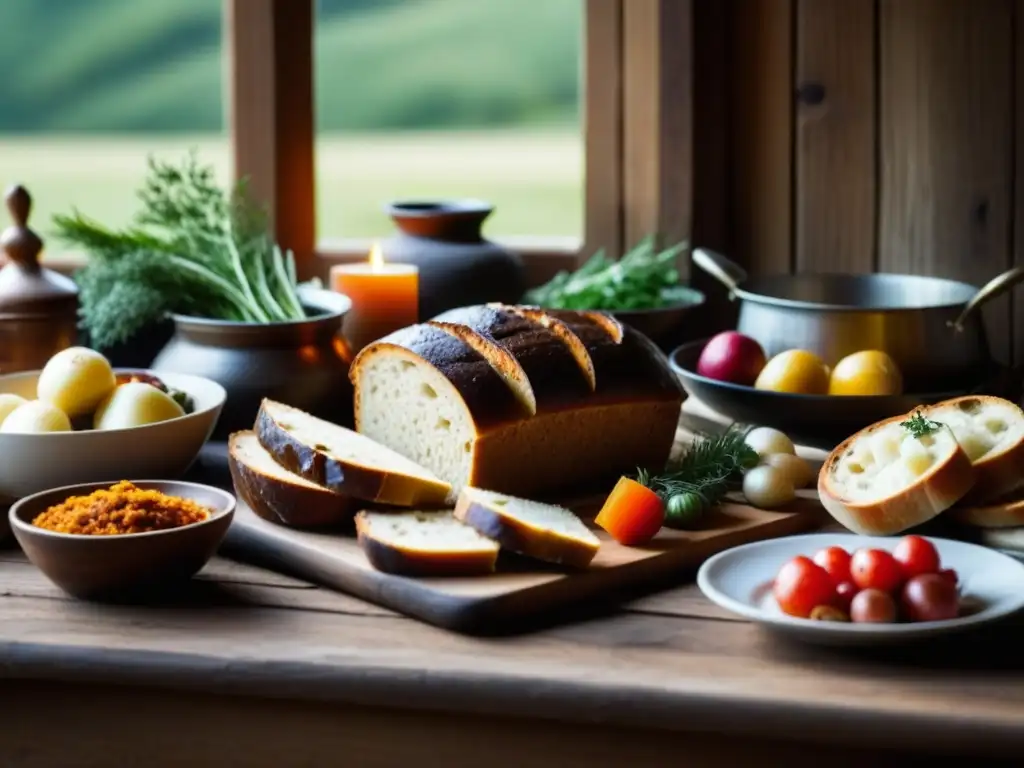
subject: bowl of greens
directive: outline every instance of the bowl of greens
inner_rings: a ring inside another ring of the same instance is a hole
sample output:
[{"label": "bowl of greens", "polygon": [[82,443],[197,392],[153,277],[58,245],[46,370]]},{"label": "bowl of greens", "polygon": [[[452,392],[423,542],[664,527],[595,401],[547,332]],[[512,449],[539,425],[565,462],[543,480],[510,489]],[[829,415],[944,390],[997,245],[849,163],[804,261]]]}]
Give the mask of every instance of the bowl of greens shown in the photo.
[{"label": "bowl of greens", "polygon": [[550,309],[599,310],[607,312],[660,345],[670,344],[690,314],[705,302],[703,293],[680,283],[675,258],[688,247],[685,242],[663,249],[657,248],[653,237],[647,237],[619,260],[613,260],[600,251],[574,272],[562,271],[548,282],[527,292],[523,302]]},{"label": "bowl of greens", "polygon": [[177,163],[151,158],[138,194],[139,207],[129,225],[114,228],[75,212],[53,218],[57,238],[89,254],[88,263],[74,274],[79,288],[79,317],[93,347],[107,351],[146,337],[146,333],[170,321],[174,331],[145,366],[159,374],[198,374],[223,386],[228,396],[213,438],[225,439],[230,432],[251,428],[263,397],[285,402],[316,416],[343,424],[351,421],[351,386],[348,379],[348,351],[338,339],[342,324],[352,302],[346,295],[322,289],[316,282],[299,282],[293,255],[276,242],[264,205],[250,194],[244,179],[224,188],[217,182],[213,167],[199,162],[193,152]]}]

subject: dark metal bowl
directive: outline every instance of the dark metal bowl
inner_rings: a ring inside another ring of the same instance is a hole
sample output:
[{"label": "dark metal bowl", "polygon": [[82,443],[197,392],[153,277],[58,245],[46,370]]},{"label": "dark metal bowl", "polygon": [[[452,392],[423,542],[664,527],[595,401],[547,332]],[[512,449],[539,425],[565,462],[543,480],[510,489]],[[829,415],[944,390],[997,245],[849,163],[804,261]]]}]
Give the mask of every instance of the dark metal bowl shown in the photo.
[{"label": "dark metal bowl", "polygon": [[665,343],[672,344],[677,343],[688,318],[706,302],[704,294],[694,289],[686,288],[687,299],[661,308],[629,310],[609,310],[608,313],[623,323],[642,333],[665,350]]},{"label": "dark metal bowl", "polygon": [[916,407],[965,394],[965,390],[936,393],[908,394],[888,396],[845,396],[807,395],[773,392],[716,380],[695,373],[699,356],[708,338],[681,345],[668,356],[670,364],[688,394],[715,411],[737,422],[769,426],[783,431],[797,441],[818,444],[824,443],[835,444],[870,424],[894,416],[908,413]]}]

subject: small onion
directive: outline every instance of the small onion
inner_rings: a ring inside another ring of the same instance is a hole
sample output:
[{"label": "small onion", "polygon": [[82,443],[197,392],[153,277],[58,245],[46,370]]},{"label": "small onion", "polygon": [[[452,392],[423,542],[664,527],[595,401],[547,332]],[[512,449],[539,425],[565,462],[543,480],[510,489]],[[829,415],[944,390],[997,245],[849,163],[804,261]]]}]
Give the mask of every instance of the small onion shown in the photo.
[{"label": "small onion", "polygon": [[786,505],[795,499],[795,489],[790,479],[776,468],[765,465],[760,465],[747,472],[743,479],[742,490],[748,502],[754,506],[764,509],[773,509]]},{"label": "small onion", "polygon": [[757,427],[749,432],[745,438],[745,443],[762,457],[772,454],[795,454],[795,448],[790,438],[781,431],[768,427]]},{"label": "small onion", "polygon": [[0,432],[9,433],[33,434],[71,431],[72,427],[68,417],[64,412],[49,403],[38,400],[24,402],[8,414],[0,426]]},{"label": "small onion", "polygon": [[814,471],[806,461],[800,457],[790,453],[777,453],[768,455],[763,458],[763,464],[774,468],[786,475],[797,489],[806,487],[814,477]]},{"label": "small onion", "polygon": [[18,407],[26,402],[26,398],[10,393],[0,393],[0,424],[2,424],[6,417]]}]

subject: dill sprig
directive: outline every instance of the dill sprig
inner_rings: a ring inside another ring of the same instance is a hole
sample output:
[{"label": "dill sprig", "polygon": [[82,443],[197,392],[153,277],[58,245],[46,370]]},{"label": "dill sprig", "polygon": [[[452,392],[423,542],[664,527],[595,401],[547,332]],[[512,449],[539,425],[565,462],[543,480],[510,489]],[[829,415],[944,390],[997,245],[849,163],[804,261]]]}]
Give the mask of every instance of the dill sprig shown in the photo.
[{"label": "dill sprig", "polygon": [[932,433],[941,428],[941,424],[924,417],[920,410],[916,410],[908,420],[901,422],[901,426],[905,428],[912,436],[919,439]]},{"label": "dill sprig", "polygon": [[728,492],[738,486],[744,470],[756,465],[759,459],[758,454],[744,441],[750,428],[734,424],[724,433],[712,436],[700,435],[674,460],[660,474],[654,475],[642,470],[638,471],[638,482],[653,490],[667,503],[672,497],[687,494],[696,494],[707,507],[717,504]]},{"label": "dill sprig", "polygon": [[80,288],[80,319],[96,346],[107,347],[127,340],[148,325],[174,313],[254,323],[296,320],[306,316],[298,298],[293,255],[282,251],[272,241],[265,212],[250,196],[244,180],[226,190],[217,185],[212,167],[201,165],[191,152],[180,165],[150,158],[146,177],[137,194],[142,206],[126,229],[113,230],[76,212],[53,217],[57,238],[88,253],[88,264],[75,275]]}]

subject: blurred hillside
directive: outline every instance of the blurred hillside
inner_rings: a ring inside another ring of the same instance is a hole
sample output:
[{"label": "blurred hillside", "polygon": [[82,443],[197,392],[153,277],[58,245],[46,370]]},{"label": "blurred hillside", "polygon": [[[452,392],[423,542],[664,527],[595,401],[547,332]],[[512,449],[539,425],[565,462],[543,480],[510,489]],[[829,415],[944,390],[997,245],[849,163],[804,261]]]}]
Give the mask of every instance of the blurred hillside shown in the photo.
[{"label": "blurred hillside", "polygon": [[[581,0],[320,0],[316,38],[317,60],[318,121],[323,130],[389,130],[503,126],[568,122],[576,119]],[[0,133],[211,132],[223,128],[220,0],[0,0],[0,68]]]}]

